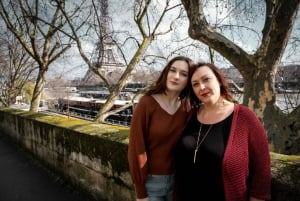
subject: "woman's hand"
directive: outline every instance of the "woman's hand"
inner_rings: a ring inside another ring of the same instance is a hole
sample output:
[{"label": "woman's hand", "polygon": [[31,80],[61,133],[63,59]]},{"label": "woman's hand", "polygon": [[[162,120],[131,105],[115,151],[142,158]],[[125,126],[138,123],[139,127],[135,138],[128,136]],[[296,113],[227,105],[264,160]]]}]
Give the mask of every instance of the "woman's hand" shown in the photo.
[{"label": "woman's hand", "polygon": [[265,201],[263,200],[252,197],[250,197],[249,201]]},{"label": "woman's hand", "polygon": [[136,199],[136,201],[149,201],[148,197],[140,199]]}]

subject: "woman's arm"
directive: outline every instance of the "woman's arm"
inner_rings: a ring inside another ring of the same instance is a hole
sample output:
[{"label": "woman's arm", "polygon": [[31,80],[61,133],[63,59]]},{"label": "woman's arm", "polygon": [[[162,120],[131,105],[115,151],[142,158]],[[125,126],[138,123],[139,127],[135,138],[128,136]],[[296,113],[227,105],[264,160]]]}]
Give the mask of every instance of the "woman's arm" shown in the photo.
[{"label": "woman's arm", "polygon": [[131,122],[128,149],[128,157],[129,169],[132,181],[134,184],[137,198],[146,198],[147,194],[145,184],[146,179],[148,170],[147,165],[147,156],[146,149],[145,140],[144,136],[148,129],[148,118],[149,120],[146,104],[147,106],[147,99],[142,98],[139,102],[134,111]]}]

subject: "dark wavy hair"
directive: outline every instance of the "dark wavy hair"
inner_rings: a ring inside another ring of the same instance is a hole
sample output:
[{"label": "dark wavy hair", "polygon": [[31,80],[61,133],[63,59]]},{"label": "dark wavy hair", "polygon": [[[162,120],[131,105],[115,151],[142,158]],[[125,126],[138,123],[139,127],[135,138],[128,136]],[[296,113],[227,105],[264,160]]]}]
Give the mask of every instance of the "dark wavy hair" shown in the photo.
[{"label": "dark wavy hair", "polygon": [[[184,61],[188,64],[189,72],[190,72],[193,61],[189,58],[184,56],[176,56],[169,61],[162,71],[160,75],[156,81],[150,86],[148,90],[145,94],[148,95],[163,93],[166,93],[167,88],[166,83],[168,73],[172,65],[175,61]],[[181,100],[187,97],[189,91],[188,84],[181,92],[179,96]],[[188,79],[188,83],[189,81],[191,79]]]},{"label": "dark wavy hair", "polygon": [[196,95],[193,90],[191,82],[191,78],[197,69],[205,66],[211,69],[214,74],[219,82],[220,84],[220,93],[222,97],[226,100],[233,102],[235,102],[235,101],[232,96],[228,83],[225,76],[221,70],[218,67],[211,63],[199,62],[193,64],[190,70],[190,77],[188,85],[189,89],[189,97],[191,106],[196,107],[200,106],[201,102]]}]

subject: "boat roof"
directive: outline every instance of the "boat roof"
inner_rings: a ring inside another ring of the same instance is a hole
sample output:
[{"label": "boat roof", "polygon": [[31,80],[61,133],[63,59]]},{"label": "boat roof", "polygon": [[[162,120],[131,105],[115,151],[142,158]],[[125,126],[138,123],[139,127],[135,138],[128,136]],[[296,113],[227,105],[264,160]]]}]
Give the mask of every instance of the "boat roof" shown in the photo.
[{"label": "boat roof", "polygon": [[[65,97],[62,99],[72,101],[85,102],[102,103],[103,105],[106,101],[106,99],[99,99],[83,97],[71,96],[67,97]],[[131,103],[131,100],[123,100],[117,99],[114,104],[117,105],[123,105]],[[135,100],[134,103],[136,103],[139,101]]]}]

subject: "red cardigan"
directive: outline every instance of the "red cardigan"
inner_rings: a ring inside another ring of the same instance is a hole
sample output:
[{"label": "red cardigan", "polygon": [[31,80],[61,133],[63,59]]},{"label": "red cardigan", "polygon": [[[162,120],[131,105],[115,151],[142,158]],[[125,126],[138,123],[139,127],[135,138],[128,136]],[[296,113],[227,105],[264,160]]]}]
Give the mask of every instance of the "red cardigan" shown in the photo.
[{"label": "red cardigan", "polygon": [[155,99],[151,96],[146,95],[142,97],[134,110],[134,113],[131,121],[128,151],[128,156],[129,168],[132,180],[135,185],[135,189],[137,198],[145,198],[147,195],[145,184],[148,174],[165,175],[174,174],[174,161],[173,150],[187,122],[190,115],[182,106],[178,109],[176,113],[172,115],[163,110]]},{"label": "red cardigan", "polygon": [[271,173],[270,156],[267,139],[267,135],[262,124],[253,112],[248,108],[244,106],[236,104],[234,108],[234,113],[229,137],[223,160],[223,178],[226,200],[231,201],[247,201],[249,195],[257,198],[266,200],[270,200]]}]

